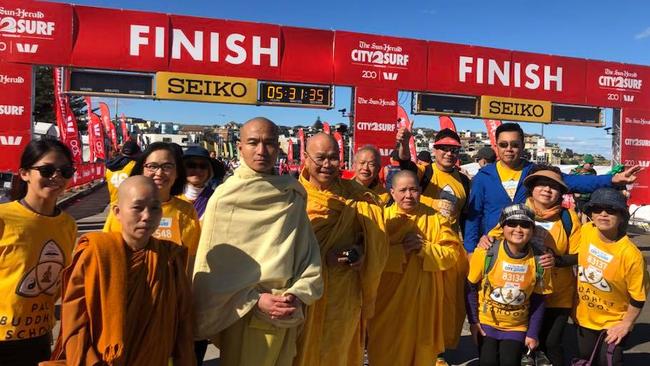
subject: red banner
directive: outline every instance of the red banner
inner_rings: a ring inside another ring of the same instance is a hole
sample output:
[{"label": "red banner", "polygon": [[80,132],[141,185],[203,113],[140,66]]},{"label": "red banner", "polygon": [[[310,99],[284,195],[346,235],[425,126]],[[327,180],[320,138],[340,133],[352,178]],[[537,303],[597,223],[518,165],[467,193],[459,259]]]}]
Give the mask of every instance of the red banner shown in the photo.
[{"label": "red banner", "polygon": [[17,173],[22,152],[31,139],[31,99],[32,69],[31,65],[16,64],[0,62],[0,157],[0,171],[9,171]]},{"label": "red banner", "polygon": [[621,117],[621,161],[624,165],[629,166],[638,165],[644,168],[639,175],[630,192],[631,196],[629,202],[634,204],[645,205],[650,204],[650,111],[623,109]]},{"label": "red banner", "polygon": [[496,129],[503,123],[499,120],[490,119],[486,119],[484,120],[492,149],[497,153],[496,146]]},{"label": "red banner", "polygon": [[331,134],[331,128],[328,122],[323,122],[323,132],[329,135]]},{"label": "red banner", "polygon": [[290,137],[288,140],[287,153],[287,162],[289,165],[293,163],[294,159],[294,152],[293,145],[293,141]]},{"label": "red banner", "polygon": [[366,145],[373,145],[378,148],[382,157],[382,164],[387,164],[391,152],[395,149],[396,143],[397,121],[397,99],[398,95],[397,90],[362,87],[356,87],[354,97],[354,151]]},{"label": "red banner", "polygon": [[342,164],[344,162],[345,158],[344,159],[345,153],[345,149],[343,136],[337,131],[334,131],[333,136],[336,141],[338,145],[339,151],[339,160]]},{"label": "red banner", "polygon": [[72,46],[73,24],[73,18],[72,5],[56,3],[19,0],[3,0],[0,4],[0,60],[12,62],[21,62],[39,64],[51,64],[60,65],[69,63]]},{"label": "red banner", "polygon": [[426,90],[426,80],[422,76],[426,75],[427,61],[427,43],[419,40],[355,33],[341,31],[336,31],[334,46],[334,71],[336,84],[360,86],[368,86],[412,90]]},{"label": "red banner", "polygon": [[650,67],[634,65],[596,61],[589,61],[587,67],[587,79],[586,83],[587,103],[591,105],[611,107],[634,108],[639,108],[641,109],[650,107]]},{"label": "red banner", "polygon": [[450,129],[455,132],[457,131],[456,128],[455,124],[452,118],[448,116],[439,116],[440,129]]},{"label": "red banner", "polygon": [[70,106],[69,99],[67,95],[62,94],[63,75],[64,71],[62,67],[53,67],[54,94],[55,98],[56,122],[59,129],[59,134],[61,141],[65,143],[70,149],[72,153],[74,162],[79,165],[83,160],[82,151],[82,146],[79,135],[76,118]]},{"label": "red banner", "polygon": [[300,167],[304,166],[305,154],[305,139],[304,132],[303,128],[299,128],[298,133],[299,144],[300,162]]},{"label": "red banner", "polygon": [[92,135],[93,146],[91,150],[94,150],[94,157],[97,159],[106,160],[105,146],[104,141],[104,129],[101,122],[100,118],[95,113],[89,112],[90,116],[89,129],[89,135],[93,134]]},{"label": "red banner", "polygon": [[129,134],[126,122],[126,118],[124,114],[122,113],[120,117],[120,122],[122,138],[122,144],[129,140]]},{"label": "red banner", "polygon": [[290,27],[282,27],[282,42],[284,46],[282,50],[281,75],[283,81],[291,81],[328,84],[333,84],[334,79],[333,58],[334,31],[330,31]]},{"label": "red banner", "polygon": [[118,148],[116,128],[110,117],[110,111],[108,106],[105,102],[100,102],[99,105],[100,107],[101,119],[104,129],[109,135],[112,147],[112,150],[117,151]]}]

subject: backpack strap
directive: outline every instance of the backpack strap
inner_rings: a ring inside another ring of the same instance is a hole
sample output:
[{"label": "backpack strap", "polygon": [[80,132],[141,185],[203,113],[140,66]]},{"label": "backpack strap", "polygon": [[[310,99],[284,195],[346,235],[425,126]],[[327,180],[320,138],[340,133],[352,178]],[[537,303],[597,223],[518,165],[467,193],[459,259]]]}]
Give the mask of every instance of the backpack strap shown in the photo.
[{"label": "backpack strap", "polygon": [[499,249],[501,245],[501,241],[498,241],[491,246],[487,251],[484,263],[483,278],[486,279],[488,273],[492,270],[498,257]]},{"label": "backpack strap", "polygon": [[573,221],[570,214],[569,210],[565,208],[563,208],[561,212],[561,219],[563,227],[567,237],[568,241],[570,237],[572,232],[573,226]]},{"label": "backpack strap", "polygon": [[421,193],[423,193],[426,189],[430,183],[433,176],[433,168],[430,164],[425,167],[424,174],[420,182]]}]

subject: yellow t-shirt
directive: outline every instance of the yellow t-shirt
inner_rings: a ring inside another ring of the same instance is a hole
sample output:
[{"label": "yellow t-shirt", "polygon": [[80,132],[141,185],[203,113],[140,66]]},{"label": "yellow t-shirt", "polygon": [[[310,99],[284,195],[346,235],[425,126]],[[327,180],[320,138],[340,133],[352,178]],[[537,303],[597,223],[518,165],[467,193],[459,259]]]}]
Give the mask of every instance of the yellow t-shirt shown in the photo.
[{"label": "yellow t-shirt", "polygon": [[496,168],[504,189],[512,201],[514,197],[521,178],[522,173],[523,165],[517,169],[512,169],[500,161],[496,162]]},{"label": "yellow t-shirt", "polygon": [[[564,227],[560,218],[554,221],[536,221],[536,228],[533,240],[540,240],[548,248],[552,249],[555,255],[576,254],[580,245],[581,229],[580,231],[581,224],[579,219],[574,210],[568,210],[572,221],[572,230],[568,239]],[[551,275],[553,286],[553,292],[545,298],[546,307],[553,308],[572,308],[574,304],[576,285],[574,272],[572,267],[556,267],[551,270]],[[487,235],[500,240],[503,238],[503,229],[497,224]]]},{"label": "yellow t-shirt", "polygon": [[[170,200],[162,204],[162,216],[160,224],[153,236],[158,239],[171,241],[180,245],[187,247],[190,256],[194,256],[196,253],[200,236],[200,223],[196,211],[191,203],[173,196]],[[111,210],[103,228],[103,232],[121,232],[121,224],[113,214]]]},{"label": "yellow t-shirt", "polygon": [[117,194],[119,185],[126,179],[129,177],[135,165],[135,161],[133,160],[124,166],[121,170],[113,171],[106,169],[105,173],[105,177],[110,197],[110,202],[112,203],[117,201]]},{"label": "yellow t-shirt", "polygon": [[[458,221],[461,211],[465,204],[468,192],[465,192],[459,172],[455,168],[453,172],[446,172],[437,167],[434,162],[431,166],[433,169],[433,174],[430,182],[421,196],[421,202],[426,205],[433,208],[447,218],[452,224]],[[427,165],[418,164],[418,178],[423,179]]]},{"label": "yellow t-shirt", "polygon": [[483,275],[487,251],[478,247],[471,257],[468,280],[475,285],[482,281],[479,293],[479,322],[504,331],[526,331],[528,327],[530,300],[532,293],[547,294],[552,292],[552,282],[549,273],[545,270],[542,283],[538,283],[536,276],[536,265],[532,250],[525,256],[519,259],[510,257],[505,250],[505,244],[501,243],[499,247],[499,253],[493,258],[494,264],[491,270],[486,274],[489,285]]},{"label": "yellow t-shirt", "polygon": [[646,300],[648,288],[648,275],[644,258],[642,254],[633,242],[626,236],[614,243],[606,243],[600,237],[598,229],[591,222],[582,226],[581,241],[578,254],[578,304],[576,310],[576,320],[580,326],[595,330],[600,330],[609,328],[622,320],[628,308],[631,299],[641,302]]},{"label": "yellow t-shirt", "polygon": [[0,297],[0,341],[11,341],[32,338],[44,335],[50,332],[55,324],[54,313],[54,303],[60,295],[60,274],[70,261],[76,238],[77,227],[74,218],[63,212],[54,217],[42,216],[26,208],[17,201],[0,204]]}]

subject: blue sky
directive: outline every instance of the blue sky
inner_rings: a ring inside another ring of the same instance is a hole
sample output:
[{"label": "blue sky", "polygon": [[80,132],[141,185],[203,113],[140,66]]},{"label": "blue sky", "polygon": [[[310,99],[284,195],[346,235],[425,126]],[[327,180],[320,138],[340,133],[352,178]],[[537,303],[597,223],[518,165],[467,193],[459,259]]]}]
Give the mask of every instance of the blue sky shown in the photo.
[{"label": "blue sky", "polygon": [[[323,29],[344,30],[493,47],[541,53],[650,65],[650,2],[646,0],[621,1],[585,0],[491,0],[416,1],[412,0],[390,1],[383,0],[367,1],[350,0],[304,1],[289,0],[257,1],[190,0],[186,1],[153,0],[75,0],[76,4],[141,10],[208,17],[262,22]],[[185,123],[218,124],[231,120],[243,121],[257,115],[264,115],[283,125],[310,124],[319,116],[330,123],[349,122],[335,110],[350,107],[350,92],[349,88],[336,88],[335,107],[332,111],[270,107],[252,107],[218,104],[142,101],[126,99],[119,100],[119,112],[148,119]],[[602,129],[566,126],[544,126],[544,133],[549,140],[580,152],[599,153],[611,157],[611,139]],[[484,130],[483,120],[454,118],[459,129]],[[415,127],[438,128],[438,117],[415,115]],[[541,133],[541,124],[523,124],[524,130],[530,133]],[[410,99],[402,97],[403,106],[410,111]],[[611,125],[611,111],[607,112],[607,124]],[[112,107],[115,101],[108,100]]]}]

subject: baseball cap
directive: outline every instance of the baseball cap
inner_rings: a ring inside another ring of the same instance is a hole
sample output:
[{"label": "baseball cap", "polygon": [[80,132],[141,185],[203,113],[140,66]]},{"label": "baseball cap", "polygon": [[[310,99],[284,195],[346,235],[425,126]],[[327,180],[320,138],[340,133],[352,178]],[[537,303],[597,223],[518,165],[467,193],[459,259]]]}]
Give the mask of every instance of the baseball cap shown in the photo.
[{"label": "baseball cap", "polygon": [[461,146],[459,134],[448,128],[445,128],[437,133],[434,139],[434,146],[437,145]]},{"label": "baseball cap", "polygon": [[592,209],[595,207],[610,207],[620,212],[625,216],[629,216],[626,198],[621,192],[613,188],[600,188],[592,193],[589,202],[587,202],[584,208],[585,213],[590,214]]},{"label": "baseball cap", "polygon": [[500,225],[504,226],[505,222],[510,221],[516,220],[521,221],[526,221],[534,223],[534,215],[533,211],[524,204],[514,204],[505,207],[502,211],[499,221]]},{"label": "baseball cap", "polygon": [[594,157],[590,154],[585,154],[583,157],[583,162],[586,163],[590,164],[594,164]]}]

